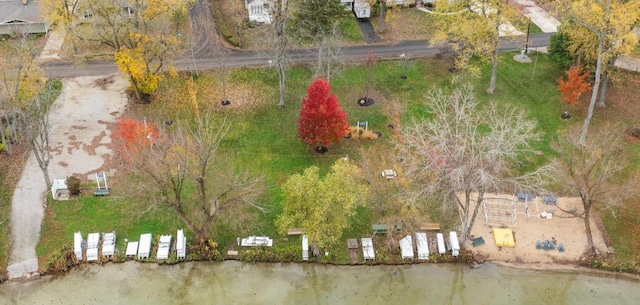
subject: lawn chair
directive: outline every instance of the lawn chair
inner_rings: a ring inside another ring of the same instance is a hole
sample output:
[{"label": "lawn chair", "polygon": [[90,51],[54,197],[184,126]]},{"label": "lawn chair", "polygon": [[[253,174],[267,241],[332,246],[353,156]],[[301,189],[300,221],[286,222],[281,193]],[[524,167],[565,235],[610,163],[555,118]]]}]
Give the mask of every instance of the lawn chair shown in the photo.
[{"label": "lawn chair", "polygon": [[97,187],[94,192],[95,197],[96,196],[102,196],[109,195],[110,193],[107,182],[106,175],[104,172],[100,172],[95,174],[96,179]]}]

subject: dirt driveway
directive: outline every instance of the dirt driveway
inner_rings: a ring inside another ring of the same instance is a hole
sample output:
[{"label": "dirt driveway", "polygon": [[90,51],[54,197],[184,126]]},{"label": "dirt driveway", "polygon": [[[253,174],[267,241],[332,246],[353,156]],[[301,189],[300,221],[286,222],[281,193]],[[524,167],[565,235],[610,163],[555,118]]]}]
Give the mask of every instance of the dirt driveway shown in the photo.
[{"label": "dirt driveway", "polygon": [[[109,160],[111,151],[107,146],[110,142],[108,124],[112,123],[124,112],[127,102],[125,91],[128,82],[119,75],[97,77],[80,77],[63,80],[63,90],[51,109],[50,118],[52,125],[50,140],[52,147],[52,159],[49,166],[49,172],[52,179],[63,178],[75,174],[85,179],[87,175],[103,169],[104,162]],[[8,270],[10,279],[29,277],[37,273],[38,263],[35,249],[39,239],[41,224],[44,214],[43,195],[47,190],[42,173],[37,164],[35,158],[32,154],[28,160],[17,186],[12,199],[11,224],[11,246]],[[68,242],[72,243],[71,235]]]}]

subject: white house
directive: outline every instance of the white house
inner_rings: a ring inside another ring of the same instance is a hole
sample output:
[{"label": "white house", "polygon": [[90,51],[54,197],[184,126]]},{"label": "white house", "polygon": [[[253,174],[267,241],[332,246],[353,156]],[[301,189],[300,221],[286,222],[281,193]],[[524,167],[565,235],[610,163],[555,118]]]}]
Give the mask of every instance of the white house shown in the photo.
[{"label": "white house", "polygon": [[245,7],[247,8],[249,15],[249,21],[254,21],[260,23],[264,23],[269,24],[272,20],[272,16],[274,5],[274,1],[270,0],[245,0]]},{"label": "white house", "polygon": [[0,3],[0,34],[6,35],[7,34],[11,35],[16,32],[23,33],[47,33],[48,29],[48,26],[39,13],[37,5],[34,1],[8,0],[2,0]]},{"label": "white house", "polygon": [[351,11],[353,7],[353,4],[354,0],[340,0],[342,6],[344,6],[345,10]]},{"label": "white house", "polygon": [[353,10],[357,19],[361,20],[365,20],[370,18],[371,16],[371,7],[367,0],[355,0],[353,6]]}]

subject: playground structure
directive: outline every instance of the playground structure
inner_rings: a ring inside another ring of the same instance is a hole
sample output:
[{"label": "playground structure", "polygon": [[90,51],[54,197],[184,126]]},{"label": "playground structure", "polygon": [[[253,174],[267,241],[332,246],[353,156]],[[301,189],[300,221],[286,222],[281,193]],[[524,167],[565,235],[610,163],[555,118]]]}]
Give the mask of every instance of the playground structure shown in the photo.
[{"label": "playground structure", "polygon": [[533,195],[520,193],[515,196],[511,195],[497,195],[493,197],[484,198],[482,201],[482,206],[484,213],[485,226],[500,227],[511,227],[513,228],[517,226],[517,215],[520,214],[527,217],[531,216],[532,209],[535,208],[535,215],[538,216],[538,207],[536,199]]}]

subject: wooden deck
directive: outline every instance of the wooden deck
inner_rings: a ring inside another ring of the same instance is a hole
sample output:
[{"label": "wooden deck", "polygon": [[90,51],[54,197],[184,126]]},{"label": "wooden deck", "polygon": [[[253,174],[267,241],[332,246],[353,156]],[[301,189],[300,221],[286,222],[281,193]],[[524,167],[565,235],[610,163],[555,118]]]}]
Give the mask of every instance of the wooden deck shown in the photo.
[{"label": "wooden deck", "polygon": [[347,241],[347,245],[349,250],[350,260],[350,264],[352,265],[359,264],[359,258],[358,251],[359,247],[358,246],[357,239],[348,239]]}]

